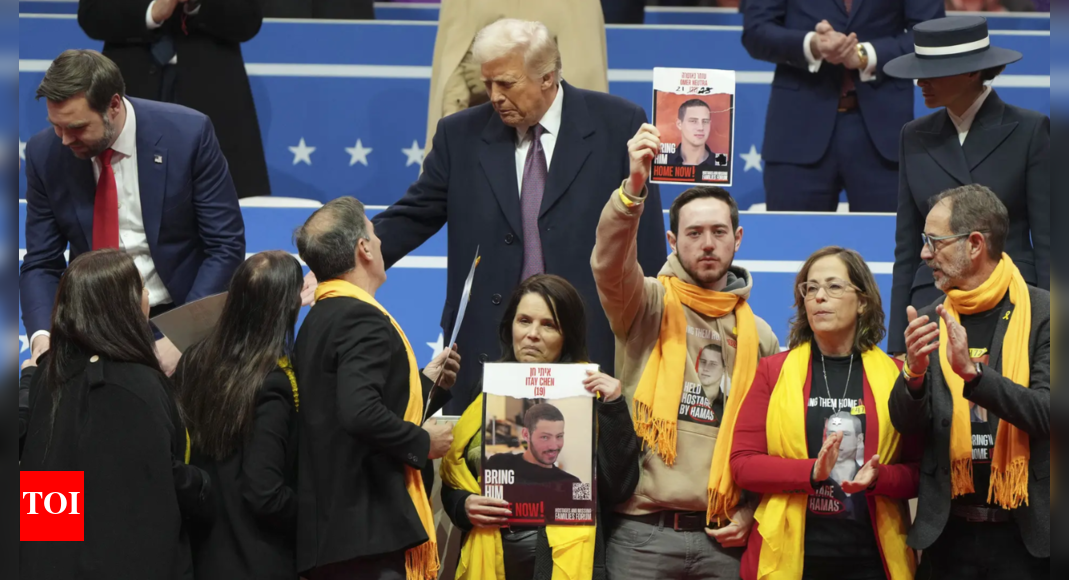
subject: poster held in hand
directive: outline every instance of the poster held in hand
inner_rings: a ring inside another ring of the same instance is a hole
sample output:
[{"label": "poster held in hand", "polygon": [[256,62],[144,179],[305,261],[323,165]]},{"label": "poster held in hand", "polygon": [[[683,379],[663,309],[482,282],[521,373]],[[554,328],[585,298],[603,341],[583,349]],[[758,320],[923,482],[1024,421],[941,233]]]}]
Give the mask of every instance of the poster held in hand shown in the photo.
[{"label": "poster held in hand", "polygon": [[702,69],[654,68],[654,85],[653,122],[661,134],[661,153],[654,159],[651,177],[652,183],[731,186],[733,173],[736,81],[734,71]]},{"label": "poster held in hand", "polygon": [[484,403],[484,423],[482,469],[482,495],[508,501],[513,515],[507,519],[510,526],[545,526],[594,525],[596,510],[596,430],[594,398],[583,386],[588,371],[598,371],[598,365],[580,364],[552,364],[498,363],[485,365],[483,381]]},{"label": "poster held in hand", "polygon": [[227,299],[228,293],[224,292],[195,301],[174,309],[155,317],[151,321],[173,344],[182,353],[208,336],[220,318]]}]

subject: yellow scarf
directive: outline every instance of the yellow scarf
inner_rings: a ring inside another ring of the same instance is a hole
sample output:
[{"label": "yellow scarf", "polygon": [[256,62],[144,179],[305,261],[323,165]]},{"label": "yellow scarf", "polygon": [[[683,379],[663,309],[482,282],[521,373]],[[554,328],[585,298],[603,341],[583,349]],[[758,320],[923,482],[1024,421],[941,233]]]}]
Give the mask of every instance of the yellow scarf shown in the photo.
[{"label": "yellow scarf", "polygon": [[[406,554],[407,580],[433,580],[437,578],[439,563],[432,509],[424,486],[421,471],[407,466],[405,470],[406,489],[415,507],[429,539],[426,543],[411,549]],[[408,422],[419,425],[424,411],[423,403],[422,382],[419,375],[420,371],[412,348],[405,334],[394,318],[369,294],[356,286],[341,280],[331,280],[320,284],[316,290],[315,301],[336,297],[344,297],[353,298],[374,306],[387,316],[403,340],[408,357],[410,374],[409,381],[410,392],[408,404],[403,419]]]},{"label": "yellow scarf", "polygon": [[[1003,343],[1002,373],[1004,377],[1025,388],[1030,385],[1030,365],[1028,345],[1032,318],[1030,295],[1027,284],[1009,256],[1003,253],[1003,258],[989,279],[977,289],[970,291],[950,290],[944,305],[950,315],[960,322],[960,316],[986,312],[997,307],[1008,291],[1010,300],[1015,306]],[[990,486],[987,501],[1009,510],[1028,504],[1028,470],[1030,458],[1030,439],[1027,433],[1005,421],[1000,421],[991,466]],[[952,492],[954,498],[974,492],[972,457],[972,431],[969,402],[964,398],[964,381],[952,369],[947,356],[948,334],[945,322],[940,320],[939,355],[944,377],[954,401],[951,435]]]},{"label": "yellow scarf", "polygon": [[684,305],[705,316],[719,318],[734,311],[737,321],[738,348],[733,371],[731,395],[726,403],[711,466],[708,490],[708,521],[721,520],[740,501],[740,491],[733,481],[729,466],[735,421],[756,374],[759,352],[759,338],[754,314],[746,301],[734,294],[710,291],[684,282],[674,276],[660,276],[659,281],[665,288],[664,307],[659,338],[646,366],[635,395],[634,414],[636,433],[669,466],[675,465],[676,453],[678,412],[683,391],[687,352],[687,323]]},{"label": "yellow scarf", "polygon": [[[763,541],[757,580],[801,580],[804,568],[805,526],[808,496],[804,494],[778,494],[764,496],[755,515]],[[786,360],[770,400],[767,419],[767,443],[769,456],[801,460],[809,459],[805,426],[805,384],[811,365],[811,344],[807,343],[791,351]],[[896,364],[881,349],[875,348],[862,355],[863,367],[875,402],[879,425],[879,455],[881,463],[892,464],[898,462],[902,436],[894,430],[889,414],[888,403],[893,386],[900,372]],[[878,539],[891,580],[913,580],[916,567],[914,556],[906,541],[910,520],[901,503],[883,496],[875,496],[876,512],[873,516],[876,522]]]},{"label": "yellow scarf", "polygon": [[[592,526],[547,526],[546,530],[553,556],[553,571],[552,580],[589,580],[593,574],[596,528]],[[476,527],[466,535],[456,573],[456,580],[505,580],[502,540],[498,529]],[[465,412],[454,429],[454,441],[447,455],[443,458],[440,471],[443,484],[475,494],[481,494],[479,482],[466,465],[465,450],[471,440],[479,434],[483,427],[483,395],[480,395]]]},{"label": "yellow scarf", "polygon": [[297,385],[295,372],[291,362],[288,357],[282,357],[279,361],[279,366],[289,380],[292,391],[295,408],[299,413],[299,395]]}]

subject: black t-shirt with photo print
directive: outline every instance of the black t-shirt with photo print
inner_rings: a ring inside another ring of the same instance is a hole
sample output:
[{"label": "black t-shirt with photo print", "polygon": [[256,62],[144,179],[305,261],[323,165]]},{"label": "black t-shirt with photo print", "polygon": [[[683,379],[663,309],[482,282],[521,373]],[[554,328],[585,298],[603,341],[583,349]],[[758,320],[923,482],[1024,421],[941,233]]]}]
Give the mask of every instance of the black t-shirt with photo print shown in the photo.
[{"label": "black t-shirt with photo print", "polygon": [[[974,493],[965,495],[955,500],[959,504],[973,506],[986,506],[991,474],[991,464],[997,432],[998,418],[991,412],[977,405],[970,403],[970,414],[972,426]],[[1011,314],[1006,313],[1012,306],[1007,294],[996,308],[982,313],[961,316],[961,323],[968,335],[970,354],[972,361],[990,365],[990,352],[999,322]]]},{"label": "black t-shirt with photo print", "polygon": [[818,458],[828,432],[840,432],[844,434],[838,462],[829,480],[821,483],[816,494],[809,497],[807,512],[805,542],[806,561],[816,565],[823,561],[833,562],[848,559],[879,559],[879,552],[865,492],[847,496],[840,487],[843,481],[852,481],[865,462],[866,412],[864,401],[864,371],[861,356],[848,357],[826,357],[814,346],[812,369],[812,383],[806,419],[807,444],[810,459]]}]

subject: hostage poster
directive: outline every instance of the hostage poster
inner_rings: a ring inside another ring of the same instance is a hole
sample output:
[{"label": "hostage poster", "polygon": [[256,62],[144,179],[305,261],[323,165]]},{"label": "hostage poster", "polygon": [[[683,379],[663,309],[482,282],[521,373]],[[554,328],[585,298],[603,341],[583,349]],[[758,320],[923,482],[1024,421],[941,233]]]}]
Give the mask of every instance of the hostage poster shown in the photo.
[{"label": "hostage poster", "polygon": [[513,514],[508,520],[509,526],[594,525],[596,510],[596,442],[594,397],[582,387],[588,370],[598,370],[597,365],[500,363],[484,365],[484,439],[482,465],[482,491],[484,496],[508,501]]},{"label": "hostage poster", "polygon": [[653,123],[661,133],[661,153],[654,160],[651,181],[655,183],[730,186],[732,182],[735,116],[735,71],[701,69],[654,68],[654,83]]}]

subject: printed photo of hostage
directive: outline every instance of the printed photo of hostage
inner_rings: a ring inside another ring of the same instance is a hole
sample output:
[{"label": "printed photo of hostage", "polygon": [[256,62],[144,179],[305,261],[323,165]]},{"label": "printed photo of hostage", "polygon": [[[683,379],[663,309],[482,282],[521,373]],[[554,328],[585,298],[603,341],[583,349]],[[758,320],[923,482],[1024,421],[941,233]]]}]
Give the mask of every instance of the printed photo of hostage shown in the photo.
[{"label": "printed photo of hostage", "polygon": [[730,186],[734,132],[734,100],[735,80],[733,71],[675,69],[654,69],[654,124],[660,133],[661,143],[660,154],[655,158],[651,178],[654,183],[688,183]]},{"label": "printed photo of hostage", "polygon": [[487,395],[486,399],[483,471],[484,496],[508,501],[514,514],[509,520],[510,526],[575,525],[590,525],[594,522],[595,478],[592,398],[540,399],[522,399],[497,395]]}]

